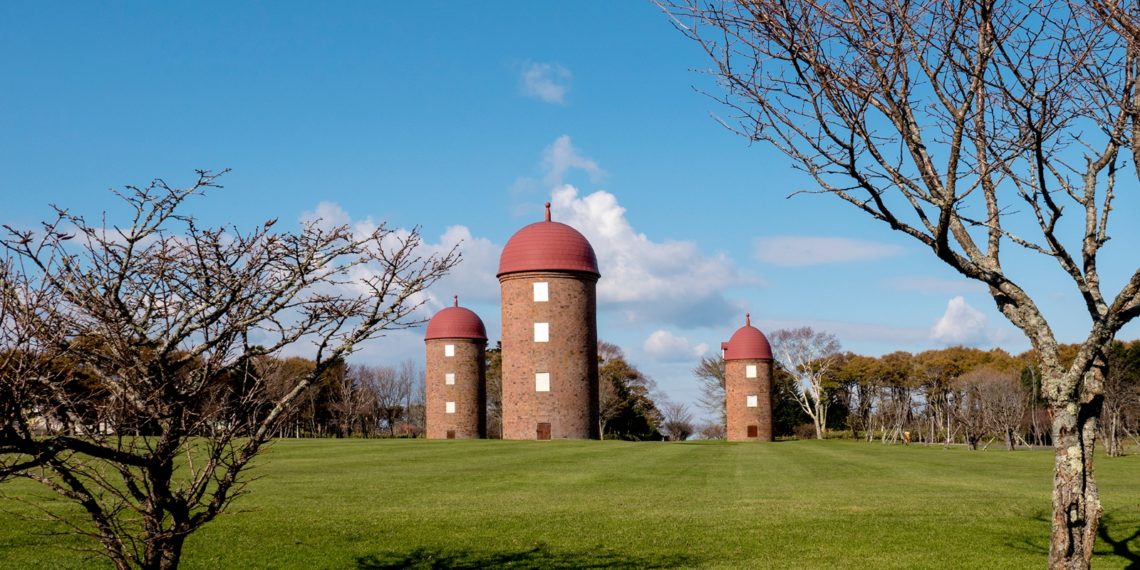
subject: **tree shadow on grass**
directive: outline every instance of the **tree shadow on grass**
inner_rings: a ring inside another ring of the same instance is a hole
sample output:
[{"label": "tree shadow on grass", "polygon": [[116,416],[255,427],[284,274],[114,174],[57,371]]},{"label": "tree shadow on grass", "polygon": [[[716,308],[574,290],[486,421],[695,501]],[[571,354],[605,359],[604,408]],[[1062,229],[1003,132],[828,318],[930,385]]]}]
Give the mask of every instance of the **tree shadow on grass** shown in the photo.
[{"label": "tree shadow on grass", "polygon": [[[1128,562],[1126,569],[1131,570],[1140,570],[1140,521],[1116,521],[1109,515],[1103,515],[1098,530],[1098,537],[1101,543],[1110,547],[1114,555]],[[1113,538],[1113,529],[1119,534],[1119,538]]]},{"label": "tree shadow on grass", "polygon": [[[1118,557],[1127,563],[1125,570],[1140,570],[1140,520],[1124,520],[1118,519],[1109,514],[1104,514],[1099,521],[1097,546],[1094,550],[1093,560],[1106,558],[1111,556]],[[1051,522],[1051,512],[1039,511],[1031,518],[1044,524],[1045,534],[1041,536],[1025,537],[1010,546],[1045,556],[1049,556],[1049,526]]]},{"label": "tree shadow on grass", "polygon": [[356,563],[358,570],[393,570],[397,569],[438,570],[470,570],[488,568],[537,569],[569,570],[574,569],[662,569],[693,565],[693,561],[684,556],[666,555],[649,557],[612,552],[601,549],[589,552],[577,552],[557,551],[543,544],[530,549],[511,552],[464,551],[420,548],[407,552],[389,552],[358,557]]}]

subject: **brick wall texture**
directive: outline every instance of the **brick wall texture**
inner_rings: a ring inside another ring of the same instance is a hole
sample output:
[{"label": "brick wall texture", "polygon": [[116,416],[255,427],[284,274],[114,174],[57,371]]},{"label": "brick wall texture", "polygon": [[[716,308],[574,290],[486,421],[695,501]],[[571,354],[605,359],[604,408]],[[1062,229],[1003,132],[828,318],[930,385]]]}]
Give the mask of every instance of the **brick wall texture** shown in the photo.
[{"label": "brick wall texture", "polygon": [[[450,430],[456,439],[481,438],[485,436],[486,397],[485,392],[485,339],[432,339],[426,341],[425,390],[426,418],[426,434],[428,439],[446,439]],[[445,357],[445,345],[454,345],[454,357]],[[446,385],[446,376],[449,372],[455,374],[455,384]],[[455,402],[455,412],[451,414],[446,413],[447,401]]]},{"label": "brick wall texture", "polygon": [[[772,365],[772,360],[745,359],[743,360],[729,360],[725,362],[727,437],[728,441],[772,441]],[[747,365],[755,365],[757,369],[757,378],[746,378]],[[757,407],[747,407],[747,398],[750,394],[757,396]],[[755,426],[755,437],[749,437],[748,426]]]},{"label": "brick wall texture", "polygon": [[[502,294],[502,417],[504,439],[537,439],[538,423],[550,423],[550,439],[599,439],[596,304],[596,276],[569,272],[534,271],[507,274],[500,277]],[[549,301],[534,302],[533,282],[548,282]],[[549,323],[549,343],[534,342],[535,322]],[[535,373],[550,373],[550,392],[536,392]]]}]

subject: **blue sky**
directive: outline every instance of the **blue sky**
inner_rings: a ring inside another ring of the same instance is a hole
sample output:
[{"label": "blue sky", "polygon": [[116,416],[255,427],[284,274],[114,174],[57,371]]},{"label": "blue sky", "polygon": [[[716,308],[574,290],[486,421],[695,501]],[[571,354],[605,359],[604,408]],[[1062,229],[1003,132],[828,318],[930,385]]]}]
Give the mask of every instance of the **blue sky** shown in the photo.
[{"label": "blue sky", "polygon": [[[962,344],[1022,351],[1028,345],[995,309],[985,290],[958,277],[917,245],[828,196],[786,196],[809,185],[781,155],[725,131],[713,118],[727,112],[697,91],[712,88],[702,56],[650,2],[513,3],[170,3],[0,3],[0,222],[27,226],[49,216],[49,202],[92,215],[115,205],[108,189],[161,177],[173,183],[189,183],[195,169],[234,169],[222,180],[226,187],[191,205],[205,223],[249,226],[272,217],[292,223],[312,214],[352,223],[383,220],[396,227],[421,226],[430,246],[442,248],[461,240],[466,262],[434,290],[429,314],[455,295],[482,316],[494,343],[499,331],[498,289],[494,274],[502,244],[521,226],[540,219],[543,201],[554,200],[554,218],[572,224],[592,240],[601,260],[599,337],[619,344],[671,399],[690,403],[697,393],[690,372],[702,350],[713,351],[742,323],[747,310],[763,331],[804,324],[837,333],[845,349],[870,354]],[[1088,330],[1075,289],[1053,265],[1017,255],[1008,264],[1037,297],[1062,342],[1078,341]],[[1106,291],[1115,291],[1135,265],[1137,194],[1132,187],[1117,204],[1118,235],[1104,253]],[[363,362],[422,361],[422,330],[390,335],[356,355]],[[1133,323],[1119,337],[1140,336]]]}]

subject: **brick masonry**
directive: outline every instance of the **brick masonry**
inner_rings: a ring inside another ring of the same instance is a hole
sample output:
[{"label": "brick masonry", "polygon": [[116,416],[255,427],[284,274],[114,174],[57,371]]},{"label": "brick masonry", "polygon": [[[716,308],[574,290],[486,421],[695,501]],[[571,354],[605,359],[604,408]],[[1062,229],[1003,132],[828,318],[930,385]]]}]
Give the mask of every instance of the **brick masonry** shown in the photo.
[{"label": "brick masonry", "polygon": [[[596,304],[596,274],[550,271],[527,271],[500,276],[502,295],[502,405],[503,439],[537,439],[538,423],[549,423],[551,439],[599,439]],[[544,281],[549,284],[549,301],[534,302],[533,282]],[[537,321],[549,323],[549,342],[539,343],[534,342],[534,325]],[[535,376],[539,372],[550,372],[550,392],[536,392]]]},{"label": "brick masonry", "polygon": [[[755,359],[742,359],[725,361],[727,436],[728,441],[772,441],[772,382],[773,364],[771,360]],[[757,378],[746,378],[746,371],[749,364],[757,366]],[[748,395],[757,395],[757,407],[751,408],[746,405]],[[756,426],[756,437],[748,437],[748,426]]]},{"label": "brick masonry", "polygon": [[[428,439],[446,439],[449,431],[453,431],[456,439],[481,438],[485,436],[486,415],[485,376],[485,339],[432,339],[426,341],[426,364],[425,368],[426,382],[425,398],[427,411],[426,416],[426,433]],[[445,381],[448,372],[455,373],[455,385],[447,385]],[[445,356],[445,346],[449,344],[454,345],[455,351],[452,357]],[[455,414],[446,413],[447,401],[455,402]]]}]

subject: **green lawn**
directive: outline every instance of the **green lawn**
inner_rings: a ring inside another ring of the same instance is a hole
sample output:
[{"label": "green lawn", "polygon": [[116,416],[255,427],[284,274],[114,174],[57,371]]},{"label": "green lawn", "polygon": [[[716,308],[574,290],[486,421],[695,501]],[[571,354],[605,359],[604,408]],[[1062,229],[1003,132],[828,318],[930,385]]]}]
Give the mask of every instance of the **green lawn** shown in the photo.
[{"label": "green lawn", "polygon": [[[1046,451],[987,452],[837,441],[760,444],[685,443],[319,440],[285,440],[275,443],[254,472],[261,477],[231,511],[190,539],[184,557],[184,568],[653,568],[1042,568],[1047,548],[1051,453]],[[1140,456],[1098,459],[1097,472],[1106,513],[1104,533],[1094,563],[1094,568],[1140,567]],[[40,521],[31,508],[8,499],[0,502],[0,568],[87,568],[103,563],[75,549],[83,543]],[[6,494],[26,494],[36,488],[22,482],[0,487]]]}]

